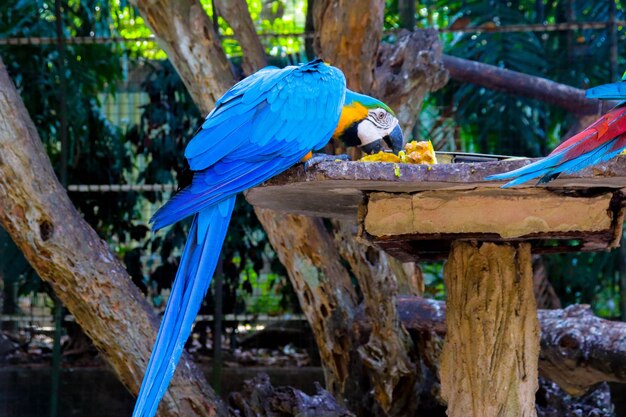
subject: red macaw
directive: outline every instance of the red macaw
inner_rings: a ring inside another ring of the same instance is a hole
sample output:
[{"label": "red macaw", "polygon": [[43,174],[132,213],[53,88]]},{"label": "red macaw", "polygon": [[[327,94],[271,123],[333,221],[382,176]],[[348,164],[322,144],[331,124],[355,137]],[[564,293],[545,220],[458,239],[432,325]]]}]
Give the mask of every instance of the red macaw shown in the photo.
[{"label": "red macaw", "polygon": [[511,180],[502,187],[506,188],[524,183],[534,178],[540,177],[538,184],[545,183],[556,178],[562,173],[572,173],[593,165],[609,160],[623,151],[626,147],[626,72],[620,82],[603,85],[587,90],[586,97],[608,100],[622,100],[620,103],[584,130],[563,142],[546,157],[534,163],[512,171],[487,177],[486,180]]}]

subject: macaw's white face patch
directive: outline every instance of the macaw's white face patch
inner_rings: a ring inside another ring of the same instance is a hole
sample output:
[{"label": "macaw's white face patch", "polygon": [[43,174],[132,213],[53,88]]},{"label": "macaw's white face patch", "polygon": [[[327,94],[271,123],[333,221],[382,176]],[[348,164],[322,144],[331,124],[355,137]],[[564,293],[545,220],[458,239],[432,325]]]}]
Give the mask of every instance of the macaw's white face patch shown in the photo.
[{"label": "macaw's white face patch", "polygon": [[387,111],[381,108],[377,108],[368,111],[368,115],[358,126],[357,134],[361,143],[361,146],[369,144],[375,141],[380,140],[389,135],[399,123],[396,117]]}]

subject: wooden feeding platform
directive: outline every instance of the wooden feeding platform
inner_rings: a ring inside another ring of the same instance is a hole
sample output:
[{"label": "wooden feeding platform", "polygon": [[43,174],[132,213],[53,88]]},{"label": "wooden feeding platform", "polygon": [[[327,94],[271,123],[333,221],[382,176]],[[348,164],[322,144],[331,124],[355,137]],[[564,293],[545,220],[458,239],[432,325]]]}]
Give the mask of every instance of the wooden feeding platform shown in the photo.
[{"label": "wooden feeding platform", "polygon": [[536,416],[534,400],[538,377],[539,333],[536,305],[532,290],[532,270],[531,253],[610,250],[620,244],[626,196],[626,157],[621,156],[601,165],[537,186],[533,182],[509,189],[500,188],[503,182],[484,181],[485,176],[513,170],[531,162],[527,159],[502,160],[490,162],[442,164],[433,166],[384,163],[340,162],[323,162],[307,171],[298,166],[247,192],[246,197],[254,206],[292,213],[358,221],[358,236],[364,243],[374,245],[404,261],[445,258],[444,279],[447,291],[447,332],[440,363],[441,393],[448,406],[448,416]]},{"label": "wooden feeding platform", "polygon": [[600,166],[585,170],[576,175],[559,178],[537,188],[532,181],[522,187],[501,189],[502,182],[485,181],[483,177],[521,167],[533,160],[521,159],[476,163],[463,163],[432,165],[401,164],[398,177],[392,163],[323,162],[307,172],[300,165],[250,191],[246,195],[249,202],[256,206],[305,215],[353,220],[358,219],[361,237],[404,261],[447,257],[452,241],[473,240],[500,242],[530,242],[534,253],[607,250],[616,246],[621,236],[624,194],[622,189],[626,189],[626,157],[620,157]]}]

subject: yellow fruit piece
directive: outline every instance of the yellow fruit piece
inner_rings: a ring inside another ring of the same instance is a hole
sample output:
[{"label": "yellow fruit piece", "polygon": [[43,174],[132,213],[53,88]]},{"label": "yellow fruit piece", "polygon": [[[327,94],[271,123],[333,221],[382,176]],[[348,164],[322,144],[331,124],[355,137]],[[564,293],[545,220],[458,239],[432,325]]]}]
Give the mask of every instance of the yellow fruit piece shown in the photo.
[{"label": "yellow fruit piece", "polygon": [[401,162],[400,157],[392,153],[381,151],[375,154],[366,155],[358,161],[365,162],[392,162],[396,163]]},{"label": "yellow fruit piece", "polygon": [[375,154],[363,156],[359,161],[364,162],[388,162],[397,163],[420,164],[438,164],[433,146],[430,141],[413,141],[405,144],[405,150],[398,153],[398,155],[388,152],[381,151]]},{"label": "yellow fruit piece", "polygon": [[407,163],[420,164],[437,164],[435,152],[433,147],[432,142],[428,141],[413,141],[408,143],[405,147],[407,156]]}]

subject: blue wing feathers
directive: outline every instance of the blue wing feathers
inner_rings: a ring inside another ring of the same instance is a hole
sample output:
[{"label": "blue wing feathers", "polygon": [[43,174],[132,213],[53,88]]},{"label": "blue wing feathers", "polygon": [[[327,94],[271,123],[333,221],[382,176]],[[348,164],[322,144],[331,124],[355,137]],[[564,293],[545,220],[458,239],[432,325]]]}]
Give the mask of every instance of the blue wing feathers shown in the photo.
[{"label": "blue wing feathers", "polygon": [[285,170],[285,166],[289,167],[298,162],[305,154],[300,154],[285,158],[276,158],[267,160],[262,163],[248,163],[230,171],[225,175],[216,174],[213,168],[196,174],[192,186],[179,192],[174,196],[162,207],[156,212],[152,219],[153,229],[157,230],[174,223],[199,211],[206,206],[213,204],[228,196],[255,186]]},{"label": "blue wing feathers", "polygon": [[[253,123],[247,119],[241,119],[235,123],[226,124],[227,127],[221,125],[219,129],[209,129],[200,131],[189,144],[185,153],[191,169],[194,170],[203,169],[212,165],[226,155],[234,151],[237,147],[241,146],[243,142],[249,138],[249,134]],[[211,148],[207,149],[206,141],[212,144]]]},{"label": "blue wing feathers", "polygon": [[201,129],[189,143],[185,154],[194,173],[192,184],[176,194],[156,212],[151,221],[155,230],[174,223],[188,216],[195,215],[154,348],[135,407],[133,417],[152,417],[171,379],[198,310],[213,275],[233,209],[236,194],[261,183],[294,165],[310,151],[323,147],[329,140],[338,122],[345,93],[345,78],[340,71],[318,60],[305,65],[288,67],[284,69],[266,68],[237,83],[217,101],[215,109],[206,118]]}]

